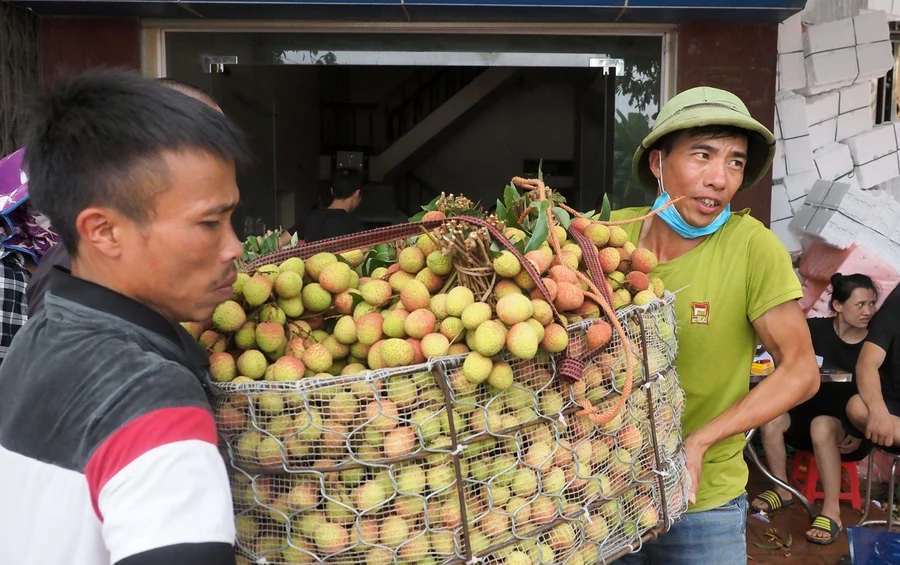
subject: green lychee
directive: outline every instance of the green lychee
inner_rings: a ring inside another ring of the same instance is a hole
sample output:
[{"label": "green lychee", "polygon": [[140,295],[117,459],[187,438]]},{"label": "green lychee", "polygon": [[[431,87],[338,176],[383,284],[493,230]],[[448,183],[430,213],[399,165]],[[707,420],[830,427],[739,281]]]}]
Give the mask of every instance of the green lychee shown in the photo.
[{"label": "green lychee", "polygon": [[297,296],[289,299],[279,298],[277,300],[277,305],[288,318],[298,318],[303,315],[305,308],[301,296]]},{"label": "green lychee", "polygon": [[425,265],[425,258],[422,250],[417,247],[407,247],[402,249],[398,255],[398,263],[403,271],[411,274],[415,274],[422,270]]},{"label": "green lychee", "polygon": [[384,306],[391,299],[392,290],[388,282],[381,280],[374,279],[365,282],[360,286],[359,291],[365,301],[369,304],[376,307]]},{"label": "green lychee", "polygon": [[256,269],[256,273],[264,276],[274,283],[279,273],[279,268],[275,265],[271,264],[267,264],[260,267]]},{"label": "green lychee", "polygon": [[314,255],[307,260],[305,264],[306,271],[313,280],[318,281],[320,275],[324,268],[329,265],[338,262],[337,257],[332,253],[322,252]]},{"label": "green lychee", "polygon": [[435,275],[442,276],[448,275],[452,269],[452,259],[438,250],[432,252],[427,256],[426,261],[427,266]]},{"label": "green lychee", "polygon": [[365,345],[371,346],[382,338],[383,334],[383,325],[384,319],[380,313],[374,312],[361,316],[356,322],[356,327],[357,340],[361,343]]},{"label": "green lychee", "polygon": [[493,362],[490,357],[482,355],[476,351],[472,351],[466,358],[463,364],[463,373],[468,381],[474,383],[480,383],[487,379],[493,368]]},{"label": "green lychee", "polygon": [[431,297],[425,285],[421,282],[417,280],[413,280],[406,283],[400,293],[400,300],[404,308],[410,312],[423,308],[427,309],[429,305]]},{"label": "green lychee", "polygon": [[479,325],[492,318],[492,311],[489,304],[482,302],[475,302],[464,309],[461,316],[461,320],[464,327],[468,330],[475,330]]},{"label": "green lychee", "polygon": [[274,290],[279,297],[287,299],[299,296],[302,289],[303,283],[302,276],[293,271],[288,270],[279,273],[274,283]]},{"label": "green lychee", "polygon": [[256,350],[247,350],[238,357],[236,364],[238,372],[241,376],[245,376],[255,380],[261,379],[265,373],[268,363],[263,352]]},{"label": "green lychee", "polygon": [[497,274],[503,277],[510,278],[515,277],[521,270],[521,265],[516,257],[511,252],[504,250],[494,259],[493,264],[494,269]]},{"label": "green lychee", "polygon": [[520,359],[527,360],[533,359],[537,353],[538,341],[535,330],[526,322],[520,322],[511,327],[506,337],[506,346],[510,353]]},{"label": "green lychee", "polygon": [[513,385],[513,371],[509,364],[503,361],[495,361],[487,379],[489,384],[494,387],[501,390],[507,390]]},{"label": "green lychee", "polygon": [[256,328],[256,323],[249,321],[243,324],[234,335],[234,339],[235,345],[238,349],[245,350],[253,348],[256,346],[256,336],[255,332]]},{"label": "green lychee", "polygon": [[283,326],[277,323],[271,322],[262,322],[256,326],[256,342],[260,349],[265,352],[271,352],[275,351],[287,342]]},{"label": "green lychee", "polygon": [[496,307],[497,317],[505,324],[511,326],[523,322],[532,317],[534,313],[534,306],[529,298],[521,294],[510,294],[498,300]]},{"label": "green lychee", "polygon": [[327,371],[333,364],[333,359],[331,354],[324,345],[317,343],[309,346],[304,352],[302,360],[306,368],[316,373],[322,373]]},{"label": "green lychee", "polygon": [[265,275],[257,274],[245,282],[242,291],[245,300],[249,306],[254,307],[262,305],[270,298],[273,287],[273,283]]},{"label": "green lychee", "polygon": [[634,295],[632,303],[637,306],[644,306],[657,299],[656,294],[651,290],[643,290]]},{"label": "green lychee", "polygon": [[293,257],[285,260],[279,266],[279,271],[283,272],[286,271],[292,271],[298,274],[302,277],[305,273],[305,267],[304,263],[302,259],[298,257]]},{"label": "green lychee", "polygon": [[305,308],[314,312],[322,312],[330,307],[332,298],[331,294],[323,288],[317,283],[313,283],[306,286],[302,289],[302,297]]},{"label": "green lychee", "polygon": [[447,312],[449,316],[455,317],[459,318],[466,307],[475,302],[475,298],[473,293],[469,288],[458,286],[447,292]]},{"label": "green lychee", "polygon": [[405,340],[394,338],[390,338],[383,342],[380,353],[383,361],[387,367],[396,367],[410,365],[413,361],[415,352],[411,344]]},{"label": "green lychee", "polygon": [[216,382],[229,382],[237,376],[237,370],[234,357],[228,353],[221,352],[212,354],[209,359],[210,366],[209,373],[212,380]]},{"label": "green lychee", "polygon": [[235,332],[243,325],[246,320],[246,315],[242,307],[236,302],[232,300],[228,300],[219,304],[215,309],[212,317],[213,325],[218,331],[225,332]]},{"label": "green lychee", "polygon": [[483,356],[490,357],[500,352],[503,348],[507,332],[503,326],[495,320],[487,320],[477,327],[474,333],[472,348]]},{"label": "green lychee", "polygon": [[351,345],[357,341],[357,328],[356,321],[350,316],[344,316],[339,318],[334,328],[333,333],[334,337],[342,344]]},{"label": "green lychee", "polygon": [[351,280],[351,270],[349,266],[342,262],[336,262],[325,266],[322,270],[318,279],[319,284],[327,291],[333,294],[337,294],[345,291],[350,288]]},{"label": "green lychee", "polygon": [[383,314],[383,331],[385,336],[393,338],[405,338],[407,335],[404,325],[409,313],[405,309],[397,308],[399,309],[389,310]]},{"label": "green lychee", "polygon": [[259,310],[259,322],[272,322],[283,326],[286,322],[286,316],[285,312],[275,305],[271,304],[266,304]]}]

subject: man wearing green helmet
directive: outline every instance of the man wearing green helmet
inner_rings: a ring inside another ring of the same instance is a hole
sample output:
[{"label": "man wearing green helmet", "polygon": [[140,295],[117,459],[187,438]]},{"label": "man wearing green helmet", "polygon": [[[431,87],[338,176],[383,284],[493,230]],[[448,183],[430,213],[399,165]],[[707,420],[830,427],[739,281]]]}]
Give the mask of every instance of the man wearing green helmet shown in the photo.
[{"label": "man wearing green helmet", "polygon": [[[818,390],[819,374],[805,317],[797,302],[803,293],[787,251],[774,234],[745,210],[732,213],[729,205],[737,191],[751,188],[766,174],[774,158],[774,135],[750,115],[744,103],[731,92],[700,86],[676,95],[662,108],[654,126],[635,153],[632,169],[637,180],[658,196],[652,208],[630,208],[613,212],[612,220],[635,219],[657,210],[655,216],[623,226],[633,244],[653,250],[660,262],[654,272],[676,295],[679,349],[676,366],[686,397],[682,421],[688,468],[692,481],[689,510],[659,539],[623,559],[623,563],[746,565],[747,561],[745,532],[747,508],[746,493],[748,470],[742,456],[746,430],[758,427],[812,396]],[[776,371],[749,392],[749,373],[758,340],[775,358]]]}]

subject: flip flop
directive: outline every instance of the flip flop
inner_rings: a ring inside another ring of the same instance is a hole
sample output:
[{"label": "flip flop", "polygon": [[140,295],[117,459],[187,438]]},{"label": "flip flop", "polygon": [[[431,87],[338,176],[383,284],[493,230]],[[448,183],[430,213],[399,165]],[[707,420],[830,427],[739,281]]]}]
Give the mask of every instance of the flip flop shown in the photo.
[{"label": "flip flop", "polygon": [[820,514],[814,519],[812,524],[809,529],[828,533],[830,537],[826,538],[814,537],[806,534],[806,540],[812,543],[823,545],[828,545],[835,542],[842,528],[834,520],[827,516]]},{"label": "flip flop", "polygon": [[[785,501],[775,490],[766,490],[758,495],[751,503],[751,508],[757,512],[761,511],[770,514],[776,511],[790,506],[794,502],[793,498]],[[752,503],[760,500],[769,506],[761,510]]]}]

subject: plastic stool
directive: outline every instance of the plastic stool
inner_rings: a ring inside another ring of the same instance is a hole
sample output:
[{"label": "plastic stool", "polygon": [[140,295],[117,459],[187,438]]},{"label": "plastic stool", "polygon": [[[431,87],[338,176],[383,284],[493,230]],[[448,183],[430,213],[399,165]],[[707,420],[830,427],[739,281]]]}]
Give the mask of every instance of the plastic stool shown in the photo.
[{"label": "plastic stool", "polygon": [[[811,504],[818,499],[824,499],[824,491],[817,490],[819,478],[819,474],[813,452],[798,449],[795,453],[792,469],[789,479],[803,494]],[[839,500],[849,501],[855,510],[861,510],[861,505],[858,474],[856,462],[842,462],[841,481],[841,492],[839,496]]]}]

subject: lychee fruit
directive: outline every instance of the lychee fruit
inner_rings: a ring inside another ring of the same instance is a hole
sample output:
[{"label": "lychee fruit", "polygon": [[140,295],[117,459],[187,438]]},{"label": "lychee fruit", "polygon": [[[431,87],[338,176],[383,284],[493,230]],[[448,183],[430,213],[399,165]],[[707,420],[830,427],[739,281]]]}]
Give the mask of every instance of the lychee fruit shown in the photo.
[{"label": "lychee fruit", "polygon": [[298,257],[294,257],[284,260],[279,266],[279,272],[288,271],[292,271],[297,273],[302,277],[305,273],[305,267],[304,263],[302,259]]},{"label": "lychee fruit", "polygon": [[274,322],[262,322],[256,326],[256,342],[260,349],[265,352],[273,352],[286,343],[286,338],[283,326]]},{"label": "lychee fruit", "polygon": [[468,381],[477,384],[482,382],[488,378],[493,367],[493,362],[489,356],[485,356],[474,350],[468,355],[463,363],[463,373]]},{"label": "lychee fruit", "polygon": [[500,323],[494,320],[489,320],[484,322],[475,330],[471,347],[480,354],[489,357],[495,355],[500,352],[503,348],[506,337],[506,330]]},{"label": "lychee fruit", "polygon": [[[430,234],[422,234],[417,237],[416,241],[416,245],[423,253],[427,257],[436,250],[439,248],[435,241]],[[438,236],[434,236],[435,238]]]},{"label": "lychee fruit", "polygon": [[426,359],[434,357],[445,356],[450,344],[448,338],[442,334],[438,333],[432,333],[423,337],[420,344],[422,352]]},{"label": "lychee fruit", "polygon": [[562,265],[553,265],[549,271],[549,277],[557,283],[566,282],[577,285],[578,283],[578,278],[574,270]]},{"label": "lychee fruit", "polygon": [[543,326],[550,324],[553,320],[553,310],[549,303],[542,299],[531,299],[533,311],[532,317]]},{"label": "lychee fruit", "polygon": [[404,322],[403,327],[407,335],[412,338],[421,339],[425,336],[434,331],[436,319],[433,313],[426,308],[422,308],[409,313]]},{"label": "lychee fruit", "polygon": [[402,249],[398,255],[398,263],[403,271],[412,274],[416,274],[424,268],[425,264],[425,257],[421,249],[415,246]]},{"label": "lychee fruit", "polygon": [[446,218],[443,212],[435,210],[431,210],[433,211],[429,211],[423,216],[422,221],[431,221],[442,220]]},{"label": "lychee fruit", "polygon": [[482,323],[490,319],[493,313],[489,304],[482,302],[475,302],[464,309],[461,316],[462,325],[468,330],[474,330]]},{"label": "lychee fruit", "polygon": [[619,248],[623,247],[628,240],[628,236],[626,231],[622,228],[618,226],[611,226],[610,229],[610,234],[608,244],[613,247]]},{"label": "lychee fruit", "polygon": [[650,286],[650,280],[644,272],[638,271],[630,271],[625,277],[625,281],[629,289],[633,293],[638,293],[647,290]]},{"label": "lychee fruit", "polygon": [[510,353],[519,359],[528,360],[533,359],[537,352],[538,344],[537,334],[532,326],[526,322],[520,322],[512,326],[506,336],[506,346]]},{"label": "lychee fruit", "polygon": [[446,317],[441,323],[439,332],[450,340],[451,343],[458,342],[462,340],[465,336],[467,331],[463,325],[460,318],[452,317]]},{"label": "lychee fruit", "polygon": [[392,294],[392,290],[390,284],[384,280],[372,279],[360,285],[359,291],[365,301],[372,306],[379,307],[383,306],[389,302]]},{"label": "lychee fruit", "polygon": [[559,353],[565,350],[568,345],[568,335],[566,329],[562,326],[556,323],[552,323],[545,326],[544,338],[540,341],[543,349],[550,353]]},{"label": "lychee fruit", "polygon": [[368,366],[372,370],[377,370],[385,368],[386,366],[381,356],[381,347],[383,343],[383,339],[370,346],[366,358]]},{"label": "lychee fruit", "polygon": [[495,284],[494,291],[494,295],[498,300],[510,294],[522,294],[522,290],[514,280],[502,279]]},{"label": "lychee fruit", "polygon": [[626,272],[631,270],[631,252],[625,247],[621,247],[623,248],[619,248],[620,257],[621,259],[618,268],[619,271]]},{"label": "lychee fruit", "polygon": [[393,338],[404,338],[408,335],[403,325],[410,313],[401,308],[385,311],[383,317],[383,324],[382,328],[385,336]]},{"label": "lychee fruit", "polygon": [[438,276],[446,276],[452,271],[452,261],[450,257],[445,255],[440,250],[435,250],[427,255],[426,262],[428,269]]},{"label": "lychee fruit", "polygon": [[336,323],[333,332],[335,339],[342,344],[350,345],[357,341],[357,336],[356,332],[357,326],[356,321],[350,316],[342,316]]},{"label": "lychee fruit", "polygon": [[309,346],[304,352],[302,360],[306,368],[313,372],[314,374],[326,372],[333,364],[333,359],[331,354],[324,345],[317,343]]},{"label": "lychee fruit", "polygon": [[607,345],[610,341],[612,337],[612,328],[609,323],[604,320],[596,320],[588,329],[586,335],[587,346],[589,350],[594,350]]},{"label": "lychee fruit", "polygon": [[633,296],[632,303],[637,306],[643,306],[648,304],[657,298],[654,292],[650,290],[642,290]]},{"label": "lychee fruit", "polygon": [[383,342],[380,351],[381,359],[387,367],[398,367],[412,364],[415,356],[414,350],[411,344],[402,339],[396,338],[389,338]]},{"label": "lychee fruit", "polygon": [[584,233],[585,237],[586,237],[599,248],[606,245],[609,241],[610,235],[610,229],[606,226],[597,222],[593,222],[585,228]]},{"label": "lychee fruit", "polygon": [[283,356],[276,361],[272,366],[272,380],[277,381],[296,381],[302,379],[307,369],[301,360],[291,356]]},{"label": "lychee fruit", "polygon": [[298,296],[290,299],[278,298],[277,301],[277,306],[287,317],[294,318],[299,318],[304,313],[305,309],[302,301],[302,297]]},{"label": "lychee fruit", "polygon": [[536,287],[536,285],[530,274],[526,270],[522,270],[521,272],[512,279],[521,289],[526,291],[530,291]]},{"label": "lychee fruit", "polygon": [[317,283],[312,283],[302,288],[301,295],[305,308],[313,312],[323,312],[331,306],[332,298],[331,294]]},{"label": "lychee fruit", "polygon": [[384,319],[380,313],[374,312],[362,316],[356,321],[357,329],[357,340],[364,345],[372,345],[381,339],[383,335],[383,327]]},{"label": "lychee fruit", "polygon": [[631,254],[631,267],[633,270],[648,274],[654,270],[658,264],[658,260],[654,253],[648,249],[644,248],[636,248]]},{"label": "lychee fruit", "polygon": [[650,279],[650,288],[654,293],[656,297],[662,299],[665,291],[665,287],[663,282],[659,277],[655,277]]},{"label": "lychee fruit", "polygon": [[614,292],[613,297],[613,307],[617,310],[623,307],[630,305],[632,300],[631,294],[625,289],[619,289]]},{"label": "lychee fruit", "polygon": [[507,390],[512,386],[514,378],[513,371],[509,364],[504,361],[495,361],[487,378],[488,383],[495,388],[499,390]]},{"label": "lychee fruit", "polygon": [[525,259],[529,260],[535,268],[539,275],[543,275],[549,269],[551,261],[543,251],[539,250],[532,250],[524,255]]},{"label": "lychee fruit", "polygon": [[437,275],[427,268],[423,268],[415,277],[415,279],[423,284],[430,294],[440,291],[444,284],[444,280],[443,277]]},{"label": "lychee fruit", "polygon": [[306,271],[313,280],[318,281],[321,273],[327,265],[338,262],[337,257],[332,253],[322,252],[314,255],[307,260],[305,264]]},{"label": "lychee fruit", "polygon": [[337,294],[345,291],[350,287],[351,279],[351,270],[349,266],[342,262],[338,261],[327,265],[323,268],[318,279],[319,284],[327,291],[333,294]]},{"label": "lychee fruit", "polygon": [[209,361],[210,365],[209,372],[211,379],[216,382],[229,382],[237,376],[237,371],[235,359],[231,354],[223,352],[210,354]]},{"label": "lychee fruit", "polygon": [[235,281],[232,285],[232,290],[235,298],[242,296],[243,287],[246,282],[250,277],[250,275],[244,272],[238,272]]},{"label": "lychee fruit", "polygon": [[431,297],[425,285],[421,282],[417,280],[412,280],[407,283],[400,292],[400,300],[404,308],[410,312],[423,308],[428,308]]},{"label": "lychee fruit", "polygon": [[264,276],[274,283],[280,271],[276,265],[272,264],[268,264],[260,267],[256,270],[256,274],[260,274]]},{"label": "lychee fruit", "polygon": [[260,310],[258,315],[259,317],[259,322],[273,322],[280,325],[284,325],[286,322],[286,313],[281,308],[276,305],[270,304],[266,304]]},{"label": "lychee fruit", "polygon": [[475,302],[475,298],[473,292],[468,288],[461,286],[456,286],[447,293],[447,312],[449,316],[455,317],[459,318],[462,314],[463,310],[469,305]]},{"label": "lychee fruit", "polygon": [[256,336],[255,332],[256,328],[256,323],[252,322],[245,322],[237,332],[235,332],[234,337],[235,346],[241,350],[245,350],[253,348],[256,346]]},{"label": "lychee fruit", "polygon": [[604,274],[609,274],[617,270],[621,260],[621,255],[618,249],[613,247],[605,247],[598,252],[598,258]]},{"label": "lychee fruit", "polygon": [[181,322],[180,324],[188,333],[193,339],[198,340],[204,331],[204,325],[199,322]]},{"label": "lychee fruit", "polygon": [[517,275],[521,270],[521,265],[515,256],[510,252],[504,249],[495,259],[494,257],[493,265],[495,272],[502,277],[511,278]]},{"label": "lychee fruit", "polygon": [[544,299],[549,299],[551,302],[555,300],[558,289],[556,281],[550,278],[543,278],[542,281],[547,291],[548,296],[544,296],[540,289],[536,288],[530,293],[531,298]]},{"label": "lychee fruit", "polygon": [[572,270],[577,270],[579,263],[578,255],[570,251],[562,251],[559,255],[554,256],[554,258],[551,262],[551,265],[558,265],[566,267]]},{"label": "lychee fruit", "polygon": [[577,217],[572,220],[569,226],[569,230],[572,231],[583,233],[587,226],[588,226],[592,223],[591,220],[585,217]]},{"label": "lychee fruit", "polygon": [[509,326],[523,322],[532,317],[534,310],[534,306],[529,298],[521,294],[510,294],[498,300],[496,307],[497,317],[505,324]]},{"label": "lychee fruit", "polygon": [[238,373],[243,376],[256,380],[262,378],[266,371],[268,364],[264,354],[260,351],[256,350],[247,350],[237,358],[236,366]]},{"label": "lychee fruit", "polygon": [[228,300],[219,304],[215,309],[212,317],[213,325],[218,331],[225,332],[235,332],[246,322],[246,314],[240,304],[232,300]]},{"label": "lychee fruit", "polygon": [[580,287],[567,282],[561,282],[557,284],[557,295],[554,304],[559,311],[564,312],[572,311],[580,307],[584,301],[584,294]]},{"label": "lychee fruit", "polygon": [[446,305],[447,295],[445,294],[438,294],[431,297],[429,304],[429,309],[434,313],[437,320],[442,320],[448,317]]},{"label": "lychee fruit", "polygon": [[257,274],[245,282],[242,293],[247,304],[252,307],[260,306],[268,300],[271,295],[273,284],[265,275]]},{"label": "lychee fruit", "polygon": [[300,295],[302,289],[303,283],[302,277],[296,272],[288,270],[280,272],[274,281],[274,290],[279,297],[287,299],[293,298]]}]

